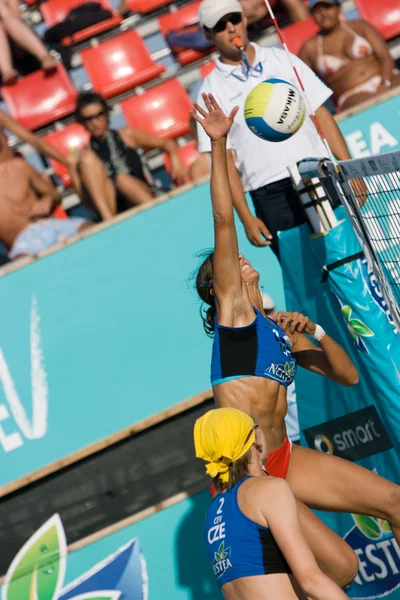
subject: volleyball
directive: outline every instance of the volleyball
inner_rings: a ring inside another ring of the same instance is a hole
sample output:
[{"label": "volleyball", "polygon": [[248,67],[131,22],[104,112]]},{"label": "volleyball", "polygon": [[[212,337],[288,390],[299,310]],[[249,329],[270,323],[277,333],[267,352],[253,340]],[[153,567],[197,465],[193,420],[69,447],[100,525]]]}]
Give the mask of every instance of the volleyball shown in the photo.
[{"label": "volleyball", "polygon": [[305,103],[298,89],[292,84],[284,80],[274,78],[270,78],[257,85],[249,94],[246,99],[244,113],[246,122],[251,131],[260,138],[270,142],[279,142],[287,140],[299,130],[305,118]]}]

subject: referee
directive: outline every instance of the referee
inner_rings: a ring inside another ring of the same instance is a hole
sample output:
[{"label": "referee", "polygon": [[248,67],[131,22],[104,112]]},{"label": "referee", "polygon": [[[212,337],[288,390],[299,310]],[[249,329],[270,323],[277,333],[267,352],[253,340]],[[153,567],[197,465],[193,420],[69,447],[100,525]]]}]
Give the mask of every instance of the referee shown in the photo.
[{"label": "referee", "polygon": [[[244,226],[248,239],[256,246],[270,246],[279,259],[277,232],[290,229],[307,221],[297,194],[288,175],[288,166],[308,157],[326,157],[326,150],[310,118],[306,118],[303,125],[293,138],[277,143],[263,141],[249,131],[244,118],[244,106],[247,96],[254,87],[267,78],[276,77],[298,84],[285,52],[281,49],[261,47],[248,41],[246,26],[247,22],[238,0],[203,0],[199,9],[199,19],[207,38],[214,43],[220,54],[215,68],[205,79],[198,96],[198,103],[203,106],[202,93],[212,93],[225,114],[229,114],[235,105],[239,105],[239,110],[228,138],[227,150],[229,174],[235,208]],[[351,158],[344,139],[331,114],[323,105],[333,92],[299,59],[292,54],[292,59],[304,84],[333,153],[340,160]],[[198,125],[199,152],[206,153],[211,151],[209,138]],[[247,69],[242,61],[242,55],[233,42],[235,35],[241,39],[251,68]],[[246,202],[245,192],[250,192],[257,217],[253,216]]]}]

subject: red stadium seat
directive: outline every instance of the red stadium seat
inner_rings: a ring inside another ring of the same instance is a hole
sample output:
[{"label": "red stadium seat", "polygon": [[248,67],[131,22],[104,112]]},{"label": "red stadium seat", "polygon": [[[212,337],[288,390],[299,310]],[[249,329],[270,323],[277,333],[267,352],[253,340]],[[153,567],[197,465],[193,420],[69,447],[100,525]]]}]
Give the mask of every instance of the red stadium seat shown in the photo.
[{"label": "red stadium seat", "polygon": [[[193,25],[198,24],[198,11],[201,1],[202,0],[196,0],[196,1],[184,6],[176,11],[172,11],[158,18],[158,23],[161,32],[166,38],[169,32]],[[211,49],[205,52],[201,52],[193,49],[182,49],[175,53],[181,65],[185,65],[205,57],[213,50]]]},{"label": "red stadium seat", "polygon": [[129,125],[135,128],[142,129],[152,134],[173,139],[188,133],[189,129],[189,111],[192,106],[191,100],[183,87],[177,79],[173,79],[154,87],[146,91],[140,95],[133,96],[121,102],[121,108]]},{"label": "red stadium seat", "polygon": [[[40,5],[40,10],[44,20],[49,28],[63,21],[71,9],[81,5],[90,0],[48,0]],[[63,45],[67,46],[82,41],[114,27],[118,25],[122,20],[121,16],[114,15],[110,18],[96,24],[81,30],[72,35],[67,37],[62,40]],[[97,0],[103,8],[113,13],[113,8],[109,0]]]},{"label": "red stadium seat", "polygon": [[400,35],[400,5],[398,0],[368,0],[356,0],[356,5],[360,14],[361,18],[373,25],[383,36],[387,40],[396,37]]},{"label": "red stadium seat", "polygon": [[[197,143],[194,139],[187,144],[178,148],[178,154],[182,162],[186,169],[189,169],[191,166],[200,155],[197,148]],[[170,160],[168,154],[164,154],[164,164],[167,171],[171,177],[171,169]],[[184,183],[187,183],[191,180],[187,176],[187,181]]]},{"label": "red stadium seat", "polygon": [[141,14],[144,14],[152,12],[172,2],[172,0],[127,0],[128,6],[132,12],[137,12]]},{"label": "red stadium seat", "polygon": [[165,71],[165,65],[153,62],[144,42],[137,32],[130,30],[100,44],[99,46],[83,50],[81,54],[83,65],[96,91],[100,93],[106,98],[110,98],[143,84],[157,77]]},{"label": "red stadium seat", "polygon": [[303,43],[314,35],[319,31],[319,28],[311,17],[307,20],[289,25],[286,27],[282,28],[282,33],[285,41],[291,53],[298,55]]},{"label": "red stadium seat", "polygon": [[18,80],[15,84],[2,87],[1,92],[11,117],[29,129],[33,130],[49,124],[72,113],[75,109],[77,92],[64,67],[60,64],[55,73],[48,75],[40,70]]},{"label": "red stadium seat", "polygon": [[199,71],[200,69],[200,74],[202,79],[206,79],[204,78],[215,69],[216,64],[215,60],[211,60],[201,65]]},{"label": "red stadium seat", "polygon": [[[75,149],[81,149],[89,144],[90,134],[86,131],[82,125],[75,123],[65,127],[61,130],[53,132],[44,137],[45,141],[46,141],[53,146],[62,154],[67,157],[70,152]],[[67,168],[60,163],[50,158],[50,162],[56,175],[61,179],[65,187],[70,187],[72,183],[70,175]]]}]

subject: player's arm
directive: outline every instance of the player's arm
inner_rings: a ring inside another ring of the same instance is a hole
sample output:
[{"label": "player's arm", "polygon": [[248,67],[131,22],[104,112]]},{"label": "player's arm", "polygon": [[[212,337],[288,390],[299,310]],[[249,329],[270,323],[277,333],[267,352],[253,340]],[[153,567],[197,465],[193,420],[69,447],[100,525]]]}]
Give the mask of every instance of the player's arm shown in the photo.
[{"label": "player's arm", "polygon": [[29,144],[38,151],[42,155],[50,157],[67,166],[67,159],[51,145],[49,144],[40,137],[34,134],[24,127],[12,119],[4,112],[0,110],[0,127],[10,130],[19,138]]},{"label": "player's arm", "polygon": [[186,170],[178,155],[178,147],[175,141],[159,137],[139,129],[131,128],[122,128],[120,132],[127,144],[133,148],[142,147],[140,148],[159,149],[164,151],[169,155],[171,166],[171,174],[173,179],[177,181],[178,184],[184,183],[186,174]]},{"label": "player's arm", "polygon": [[239,263],[239,253],[237,235],[235,224],[231,190],[228,174],[226,152],[227,136],[239,107],[234,108],[228,118],[222,111],[211,94],[203,94],[205,110],[197,103],[193,103],[195,110],[190,113],[202,127],[209,137],[211,141],[212,164],[210,185],[214,226],[214,242],[213,279],[211,286],[214,292],[220,312],[220,318],[224,324],[231,326],[235,324],[235,317],[243,315],[246,310],[252,310],[249,302],[245,307],[242,289],[242,281]]},{"label": "player's arm", "polygon": [[308,317],[297,312],[279,312],[276,317],[276,321],[282,329],[291,339],[293,351],[300,366],[310,371],[326,377],[336,382],[346,386],[356,385],[359,380],[358,372],[346,351],[326,333],[323,336],[319,341],[317,346],[308,338],[303,334],[313,335],[316,330],[316,324],[311,321]]},{"label": "player's arm", "polygon": [[228,150],[227,154],[228,170],[229,177],[231,188],[233,204],[244,227],[248,238],[251,243],[256,246],[266,246],[270,245],[272,237],[268,229],[262,221],[253,215],[248,206],[245,195],[242,182],[236,167],[235,162],[234,154],[233,150]]},{"label": "player's arm", "polygon": [[316,111],[316,115],[319,121],[328,143],[335,157],[339,160],[346,160],[352,158],[347,147],[346,142],[333,116],[325,106],[321,106]]},{"label": "player's arm", "polygon": [[[359,21],[360,27],[362,31],[362,34],[370,44],[380,64],[382,80],[390,82],[392,78],[393,72],[395,66],[394,61],[388,49],[384,38],[374,27],[365,21]],[[383,92],[387,90],[387,88],[383,83],[378,91]]]},{"label": "player's arm", "polygon": [[266,480],[260,478],[260,483],[255,490],[254,502],[261,507],[262,514],[276,542],[284,556],[301,588],[310,600],[344,600],[349,597],[328,577],[320,570],[313,554],[307,543],[300,526],[295,498],[288,483],[281,479]]}]

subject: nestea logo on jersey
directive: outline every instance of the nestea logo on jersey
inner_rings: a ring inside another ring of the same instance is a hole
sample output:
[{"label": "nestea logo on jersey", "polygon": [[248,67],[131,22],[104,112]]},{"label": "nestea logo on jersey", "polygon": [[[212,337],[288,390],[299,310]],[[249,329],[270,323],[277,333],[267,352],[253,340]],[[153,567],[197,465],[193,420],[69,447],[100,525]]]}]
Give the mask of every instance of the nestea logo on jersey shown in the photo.
[{"label": "nestea logo on jersey", "polygon": [[400,586],[400,549],[393,535],[387,522],[381,519],[359,515],[352,515],[355,524],[344,537],[345,541],[352,547],[359,559],[359,570],[355,579],[346,591],[347,595],[354,600],[365,600],[378,598],[388,595]]},{"label": "nestea logo on jersey", "polygon": [[230,560],[231,551],[230,547],[225,549],[224,541],[218,546],[218,551],[214,553],[214,557],[213,566],[214,573],[218,579],[230,568],[233,566]]}]

